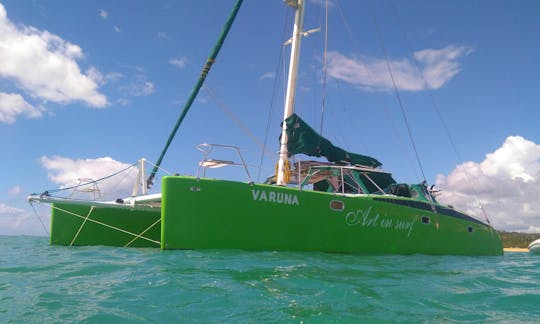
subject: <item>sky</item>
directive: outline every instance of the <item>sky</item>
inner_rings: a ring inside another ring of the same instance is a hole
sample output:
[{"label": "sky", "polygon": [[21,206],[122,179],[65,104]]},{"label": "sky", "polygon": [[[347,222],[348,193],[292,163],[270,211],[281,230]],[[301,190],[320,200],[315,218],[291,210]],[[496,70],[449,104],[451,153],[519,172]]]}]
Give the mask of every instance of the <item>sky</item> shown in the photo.
[{"label": "sky", "polygon": [[[439,200],[483,219],[481,206],[497,230],[540,232],[540,120],[539,105],[540,1],[518,1],[413,0],[409,1],[329,1],[327,25],[323,0],[310,0],[306,6],[305,30],[320,28],[303,39],[295,112],[331,141],[347,150],[376,157],[398,182],[418,183],[425,179],[441,190]],[[125,168],[143,157],[155,163],[233,6],[233,0],[163,1],[30,1],[0,0],[0,170],[0,235],[48,235],[50,213],[47,206],[30,206],[26,195],[77,184],[79,178],[100,178]],[[194,175],[202,155],[195,147],[202,142],[240,146],[252,180],[262,181],[273,172],[276,163],[289,47],[283,44],[291,33],[292,11],[279,0],[245,1],[201,92],[172,143],[162,165],[167,172]],[[248,180],[242,168],[211,170],[207,176]],[[130,183],[123,177],[119,185],[105,184],[101,190],[110,196],[130,193]],[[409,140],[407,122],[415,145]],[[224,151],[226,159],[238,159]]]}]

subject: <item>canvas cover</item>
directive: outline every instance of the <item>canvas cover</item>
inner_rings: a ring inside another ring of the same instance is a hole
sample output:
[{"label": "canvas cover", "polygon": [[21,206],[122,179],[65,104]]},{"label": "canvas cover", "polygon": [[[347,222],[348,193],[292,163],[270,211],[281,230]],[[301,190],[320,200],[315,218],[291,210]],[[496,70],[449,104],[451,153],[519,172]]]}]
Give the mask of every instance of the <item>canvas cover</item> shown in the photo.
[{"label": "canvas cover", "polygon": [[372,167],[378,167],[382,165],[377,159],[367,156],[355,153],[349,152],[332,144],[329,140],[323,137],[314,130],[297,115],[294,113],[285,120],[287,127],[288,142],[287,145],[289,157],[295,154],[304,154],[309,156],[324,157],[330,162],[341,164],[360,165]]}]

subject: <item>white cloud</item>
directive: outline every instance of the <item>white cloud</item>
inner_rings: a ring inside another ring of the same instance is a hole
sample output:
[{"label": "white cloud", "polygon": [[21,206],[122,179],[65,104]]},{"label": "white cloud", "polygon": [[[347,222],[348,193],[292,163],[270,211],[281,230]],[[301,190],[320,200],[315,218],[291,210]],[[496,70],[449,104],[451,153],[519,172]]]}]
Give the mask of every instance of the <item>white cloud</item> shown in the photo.
[{"label": "white cloud", "polygon": [[505,141],[503,145],[493,153],[487,154],[485,159],[481,163],[467,162],[457,166],[448,176],[438,175],[436,184],[443,190],[438,200],[480,217],[482,215],[479,205],[484,207],[496,228],[511,231],[524,231],[531,232],[540,231],[540,169],[540,145],[519,136],[510,136]]},{"label": "white cloud", "polygon": [[259,80],[272,79],[276,78],[275,77],[275,73],[273,72],[267,72],[265,73],[259,77]]},{"label": "white cloud", "polygon": [[187,58],[185,57],[179,57],[181,58],[177,58],[169,60],[169,63],[179,68],[183,68],[186,66],[187,62]]},{"label": "white cloud", "polygon": [[104,75],[99,71],[93,67],[92,67],[88,69],[87,69],[86,73],[90,79],[92,79],[96,84],[100,85],[104,85],[110,82],[114,83],[121,79],[123,76],[121,73],[115,72],[108,73]]},{"label": "white cloud", "polygon": [[45,224],[41,225],[37,215],[32,212],[10,206],[0,203],[0,235],[37,235],[42,236],[48,234],[43,227],[50,222],[50,215],[40,214],[41,221]]},{"label": "white cloud", "polygon": [[145,74],[138,74],[133,77],[131,83],[120,87],[120,90],[127,91],[131,95],[136,97],[149,95],[155,92],[155,88],[153,83],[147,80]]},{"label": "white cloud", "polygon": [[8,193],[9,195],[14,196],[18,195],[22,192],[22,188],[21,187],[17,185],[17,186],[12,187],[14,188],[9,189]]},{"label": "white cloud", "polygon": [[98,86],[89,76],[82,74],[76,60],[83,58],[82,48],[64,40],[58,36],[45,31],[41,31],[31,26],[15,25],[8,19],[4,6],[0,3],[0,63],[0,77],[6,78],[15,82],[17,86],[26,91],[30,96],[53,102],[65,104],[80,100],[93,107],[104,107],[108,104],[106,97],[97,91]]},{"label": "white cloud", "polygon": [[[47,170],[49,179],[61,188],[68,188],[72,186],[77,185],[81,182],[86,183],[89,181],[79,179],[88,179],[97,180],[109,176],[129,167],[130,165],[113,159],[109,157],[105,157],[94,159],[72,159],[58,156],[48,157],[44,156],[40,160],[42,166]],[[100,194],[102,199],[106,200],[129,196],[131,193],[137,172],[136,168],[132,168],[127,171],[98,183],[99,192],[91,192],[82,198],[94,198],[94,193],[97,200]],[[93,185],[89,185],[84,188],[91,188]],[[74,191],[71,190],[65,194],[70,194]],[[79,191],[75,193],[81,194]]]},{"label": "white cloud", "polygon": [[108,18],[108,12],[103,9],[100,9],[99,11],[99,15],[103,20],[104,18],[104,20]]},{"label": "white cloud", "polygon": [[113,28],[114,31],[118,33],[120,33],[122,31],[118,26],[114,25]]},{"label": "white cloud", "polygon": [[169,38],[166,32],[158,32],[157,35],[159,39],[167,39]]},{"label": "white cloud", "polygon": [[389,60],[388,65],[384,59],[380,59],[364,57],[357,58],[353,57],[348,57],[338,52],[332,51],[328,53],[328,76],[353,84],[362,89],[373,91],[387,91],[393,89],[393,84],[388,68],[389,64],[398,89],[404,91],[420,91],[428,89],[438,89],[452,79],[461,69],[461,65],[457,60],[473,52],[471,48],[463,46],[455,46],[451,45],[440,49],[429,49],[418,51],[413,54],[414,61],[408,58],[404,58],[397,60]]},{"label": "white cloud", "polygon": [[155,91],[153,83],[145,80],[141,80],[136,82],[131,85],[131,91],[132,95],[137,96],[144,96],[152,94]]},{"label": "white cloud", "polygon": [[25,100],[21,95],[17,94],[13,94],[0,92],[0,122],[11,124],[15,122],[18,116],[23,115],[29,118],[37,118],[42,116],[42,109],[33,106],[27,102]]}]

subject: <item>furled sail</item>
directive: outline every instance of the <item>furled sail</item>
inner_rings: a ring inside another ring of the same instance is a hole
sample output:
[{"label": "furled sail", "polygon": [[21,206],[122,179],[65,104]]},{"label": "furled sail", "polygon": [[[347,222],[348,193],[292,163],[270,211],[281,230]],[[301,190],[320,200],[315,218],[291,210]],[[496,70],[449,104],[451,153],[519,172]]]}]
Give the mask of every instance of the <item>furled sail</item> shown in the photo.
[{"label": "furled sail", "polygon": [[288,144],[287,142],[288,153],[289,157],[295,154],[305,154],[309,156],[314,156],[319,157],[324,156],[330,162],[341,164],[360,165],[372,167],[378,167],[382,165],[377,159],[367,156],[350,152],[333,145],[329,140],[323,137],[314,130],[304,121],[294,113],[285,120],[287,128]]}]

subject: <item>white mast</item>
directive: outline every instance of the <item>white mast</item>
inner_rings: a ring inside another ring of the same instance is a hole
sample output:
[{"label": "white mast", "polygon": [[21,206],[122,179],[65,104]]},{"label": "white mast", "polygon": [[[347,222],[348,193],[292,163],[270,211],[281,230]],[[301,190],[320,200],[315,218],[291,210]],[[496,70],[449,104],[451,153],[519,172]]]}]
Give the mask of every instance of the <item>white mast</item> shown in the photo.
[{"label": "white mast", "polygon": [[[292,40],[287,89],[285,103],[283,120],[289,117],[294,111],[294,106],[296,90],[296,86],[301,39],[303,32],[304,4],[304,0],[285,0],[286,4],[295,9],[295,19]],[[283,122],[278,165],[277,180],[277,185],[286,185],[285,178],[285,165],[288,160],[288,152],[287,147],[288,139],[286,131],[287,127],[285,123]]]}]

